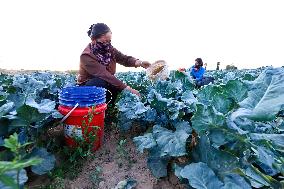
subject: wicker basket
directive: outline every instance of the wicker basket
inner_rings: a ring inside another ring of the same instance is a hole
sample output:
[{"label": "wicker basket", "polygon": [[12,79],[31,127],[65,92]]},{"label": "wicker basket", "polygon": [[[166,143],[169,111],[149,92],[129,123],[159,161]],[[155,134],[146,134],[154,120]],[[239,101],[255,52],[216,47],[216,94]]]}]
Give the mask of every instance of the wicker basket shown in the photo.
[{"label": "wicker basket", "polygon": [[155,81],[159,79],[162,80],[166,80],[169,76],[169,72],[167,63],[163,60],[159,60],[152,64],[151,65],[146,71],[147,76],[153,81]]}]

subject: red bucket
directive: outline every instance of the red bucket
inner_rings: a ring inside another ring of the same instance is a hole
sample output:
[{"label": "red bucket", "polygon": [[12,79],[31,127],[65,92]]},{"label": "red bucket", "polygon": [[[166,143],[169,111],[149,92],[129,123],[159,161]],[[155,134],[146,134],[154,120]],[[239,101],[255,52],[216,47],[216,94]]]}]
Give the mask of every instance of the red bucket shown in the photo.
[{"label": "red bucket", "polygon": [[[94,151],[98,149],[101,146],[103,138],[104,132],[104,125],[105,111],[107,108],[107,104],[101,104],[93,108],[91,107],[86,107],[82,108],[78,107],[74,110],[64,122],[65,123],[64,127],[64,131],[65,141],[68,146],[72,147],[76,147],[78,145],[77,144],[75,140],[76,137],[83,138],[84,138],[84,140],[88,141],[88,137],[90,133],[95,134],[94,148],[93,149]],[[66,115],[74,108],[72,107],[64,106],[60,105],[58,109],[58,110],[61,114]],[[89,118],[92,117],[92,119]]]}]

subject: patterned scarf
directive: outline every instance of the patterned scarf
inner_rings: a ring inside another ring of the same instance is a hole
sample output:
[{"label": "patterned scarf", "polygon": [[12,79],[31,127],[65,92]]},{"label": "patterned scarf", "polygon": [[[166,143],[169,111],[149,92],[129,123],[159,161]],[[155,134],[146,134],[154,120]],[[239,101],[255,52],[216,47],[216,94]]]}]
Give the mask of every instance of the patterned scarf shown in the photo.
[{"label": "patterned scarf", "polygon": [[103,65],[106,66],[108,66],[111,62],[112,56],[111,49],[113,48],[111,44],[112,43],[106,43],[96,42],[96,44],[91,44],[91,50],[96,57],[98,62]]}]

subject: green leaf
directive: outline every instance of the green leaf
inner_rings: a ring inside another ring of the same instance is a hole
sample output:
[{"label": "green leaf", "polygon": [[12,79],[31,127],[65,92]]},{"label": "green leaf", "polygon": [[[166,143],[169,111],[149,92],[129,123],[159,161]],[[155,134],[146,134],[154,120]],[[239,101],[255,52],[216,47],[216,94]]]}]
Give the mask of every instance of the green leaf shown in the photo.
[{"label": "green leaf", "polygon": [[12,128],[13,129],[19,127],[24,127],[28,126],[26,122],[27,121],[25,121],[21,119],[18,118],[11,120],[9,124],[9,130],[10,132]]},{"label": "green leaf", "polygon": [[44,148],[37,148],[32,151],[31,156],[38,157],[44,160],[40,163],[40,164],[32,166],[32,172],[36,173],[34,174],[42,175],[50,171],[54,168],[55,164],[55,156],[52,154],[48,153],[46,149]]},{"label": "green leaf", "polygon": [[247,183],[245,179],[237,174],[228,174],[230,175],[226,175],[226,177],[224,179],[224,184],[225,184],[223,188],[221,189],[251,189],[251,188],[250,184]]},{"label": "green leaf", "polygon": [[142,136],[134,137],[134,139],[133,140],[136,145],[139,152],[142,153],[144,149],[150,149],[157,145],[156,142],[153,137],[152,133],[148,133]]},{"label": "green leaf", "polygon": [[9,188],[17,189],[18,187],[18,186],[13,178],[10,177],[4,174],[3,174],[1,175],[0,176],[0,188],[3,189],[7,188],[11,189]]},{"label": "green leaf", "polygon": [[158,125],[157,125],[153,127],[153,136],[155,139],[157,143],[157,144],[161,149],[161,156],[165,156],[168,155],[176,157],[185,155],[186,153],[186,141],[189,136],[189,134],[185,131],[181,129],[177,130],[174,132]]},{"label": "green leaf", "polygon": [[230,137],[232,136],[228,136],[226,132],[217,128],[218,129],[214,129],[210,130],[208,136],[213,147],[218,148],[222,145],[223,145],[231,141],[232,140],[233,140],[235,139]]},{"label": "green leaf", "polygon": [[197,100],[194,96],[192,92],[193,91],[188,90],[184,92],[181,97],[181,100],[189,105],[193,104],[197,102]]},{"label": "green leaf", "polygon": [[258,174],[257,173],[255,170],[249,167],[245,170],[243,170],[243,174],[250,180],[252,186],[256,188],[260,188],[264,186],[269,186],[269,183],[263,178]]},{"label": "green leaf", "polygon": [[17,170],[21,169],[34,165],[36,165],[42,162],[42,160],[38,158],[29,158],[31,159],[27,159],[15,161],[0,161],[0,168],[1,172],[4,172],[13,170],[17,169]]},{"label": "green leaf", "polygon": [[184,178],[188,179],[190,186],[191,186],[197,189],[213,189],[222,188],[223,184],[218,178],[215,174],[205,163],[200,162],[198,163],[193,163],[186,166],[183,169],[180,173],[180,175]]},{"label": "green leaf", "polygon": [[190,134],[192,133],[192,129],[189,122],[185,121],[176,122],[176,120],[173,124],[176,130],[176,131],[187,132],[185,133]]},{"label": "green leaf", "polygon": [[[8,189],[15,188],[15,184],[17,179],[17,171],[15,170],[11,171],[9,171],[4,174],[5,175],[0,175],[0,188],[3,189]],[[21,169],[19,173],[19,185],[22,186],[27,182],[28,178],[25,169]],[[14,183],[12,181],[13,179]],[[17,185],[16,188],[18,188]],[[2,182],[3,181],[5,182]]]},{"label": "green leaf", "polygon": [[206,131],[210,128],[222,127],[224,125],[225,121],[225,117],[221,114],[216,111],[215,110],[212,106],[205,106],[202,104],[197,104],[197,110],[191,120],[192,122],[192,126],[194,130],[198,132],[196,133],[201,133]]},{"label": "green leaf", "polygon": [[0,118],[11,111],[14,107],[14,103],[13,102],[9,102],[5,104],[0,107]]},{"label": "green leaf", "polygon": [[161,153],[159,148],[152,148],[149,152],[149,156],[147,160],[147,164],[150,170],[155,177],[158,178],[166,177],[167,175],[167,168],[169,161],[170,158],[167,156],[161,157]]},{"label": "green leaf", "polygon": [[39,113],[37,109],[29,106],[28,105],[25,105],[21,106],[18,110],[17,108],[18,117],[25,121],[27,125],[30,125],[31,123],[43,121],[42,120],[47,116],[44,114]]},{"label": "green leaf", "polygon": [[282,148],[284,148],[284,134],[262,134],[254,133],[250,133],[249,135],[252,140],[259,141],[261,140],[266,141],[270,141],[274,144],[272,145],[278,146]]},{"label": "green leaf", "polygon": [[227,114],[233,107],[233,101],[228,98],[227,97],[226,95],[222,94],[218,94],[216,95],[215,95],[212,101],[213,106],[214,106],[217,111],[223,113],[223,114]]},{"label": "green leaf", "polygon": [[40,104],[36,103],[34,99],[32,98],[28,98],[26,101],[26,105],[28,105],[29,106],[37,109],[39,113],[50,113],[54,112],[55,107],[56,103],[55,102],[48,99],[43,99]]},{"label": "green leaf", "polygon": [[277,159],[276,155],[273,152],[266,148],[261,146],[258,146],[257,149],[254,150],[257,156],[257,162],[259,166],[263,169],[265,173],[272,176],[273,176],[280,172],[278,171],[273,166],[274,162],[275,164],[275,159]]},{"label": "green leaf", "polygon": [[222,93],[221,87],[212,85],[208,85],[204,87],[198,92],[197,97],[198,100],[205,105],[210,105],[212,101],[213,100],[215,95],[219,93]]},{"label": "green leaf", "polygon": [[246,98],[248,93],[248,90],[245,84],[238,80],[231,80],[227,82],[227,84],[223,87],[224,89],[224,94],[229,97],[233,99],[237,102],[240,102]]},{"label": "green leaf", "polygon": [[187,75],[186,75],[181,72],[177,71],[176,70],[173,74],[172,79],[174,81],[178,81],[178,80],[182,82],[183,88],[186,90],[193,90],[195,87],[194,81]]},{"label": "green leaf", "polygon": [[18,142],[18,134],[16,133],[12,134],[14,135],[10,135],[8,139],[4,139],[4,146],[9,149],[13,152],[16,153],[18,149],[20,146],[20,144]]},{"label": "green leaf", "polygon": [[284,68],[269,68],[263,72],[257,79],[249,83],[249,88],[248,97],[240,103],[240,107],[250,110],[250,114],[246,115],[251,119],[257,121],[272,121],[284,105]]},{"label": "green leaf", "polygon": [[207,136],[202,135],[198,141],[198,142],[197,146],[193,149],[192,154],[192,160],[195,162],[202,162],[206,164],[212,169],[220,176],[222,177],[233,171],[235,169],[240,167],[239,158],[236,156],[232,154],[225,151],[218,150],[211,146],[210,142]]},{"label": "green leaf", "polygon": [[272,177],[264,174],[255,167],[252,165],[250,165],[247,169],[243,170],[239,169],[238,172],[240,174],[247,177],[250,181],[252,186],[256,188],[260,188],[264,186],[269,186],[272,188],[283,188],[284,186],[284,184],[276,180]]},{"label": "green leaf", "polygon": [[150,107],[145,107],[144,105],[136,95],[129,93],[131,92],[124,91],[122,95],[123,95],[123,98],[122,98],[118,101],[117,106],[120,112],[124,114],[124,116],[128,119],[136,119],[141,118],[149,109],[150,111]]}]

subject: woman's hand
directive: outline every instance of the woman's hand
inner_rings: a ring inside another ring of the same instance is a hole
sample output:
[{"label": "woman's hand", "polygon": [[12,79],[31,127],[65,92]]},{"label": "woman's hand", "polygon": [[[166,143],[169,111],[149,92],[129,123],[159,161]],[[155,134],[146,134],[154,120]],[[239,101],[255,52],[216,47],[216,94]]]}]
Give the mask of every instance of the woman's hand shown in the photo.
[{"label": "woman's hand", "polygon": [[150,68],[151,63],[150,63],[147,61],[143,61],[141,65],[141,67],[144,67],[142,68],[147,69],[149,66]]},{"label": "woman's hand", "polygon": [[126,89],[127,90],[128,90],[132,93],[138,96],[139,98],[141,96],[139,92],[139,91],[136,90],[131,88],[132,87],[127,86]]},{"label": "woman's hand", "polygon": [[147,61],[144,61],[138,60],[135,62],[135,66],[138,67],[144,67],[142,68],[146,69],[152,64]]}]

